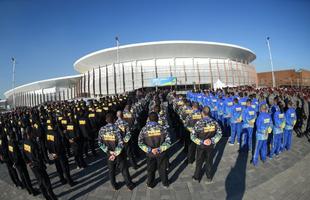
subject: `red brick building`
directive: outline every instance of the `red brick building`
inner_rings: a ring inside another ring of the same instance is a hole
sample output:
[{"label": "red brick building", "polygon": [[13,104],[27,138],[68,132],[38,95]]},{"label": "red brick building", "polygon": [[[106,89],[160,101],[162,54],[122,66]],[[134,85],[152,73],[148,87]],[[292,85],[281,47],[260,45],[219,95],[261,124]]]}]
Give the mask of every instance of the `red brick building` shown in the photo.
[{"label": "red brick building", "polygon": [[[308,87],[310,87],[310,71],[308,70],[302,69],[298,70],[291,69],[287,70],[274,71],[276,86],[276,87],[287,86]],[[261,73],[257,73],[257,75],[258,87],[271,87],[272,85],[272,73],[270,72],[259,72]]]}]

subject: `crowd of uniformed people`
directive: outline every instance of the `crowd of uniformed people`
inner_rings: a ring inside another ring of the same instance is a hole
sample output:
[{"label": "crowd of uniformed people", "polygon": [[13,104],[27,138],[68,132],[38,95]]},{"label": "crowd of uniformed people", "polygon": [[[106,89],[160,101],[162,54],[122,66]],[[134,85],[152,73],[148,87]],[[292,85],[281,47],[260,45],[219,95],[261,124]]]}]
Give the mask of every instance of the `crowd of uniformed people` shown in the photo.
[{"label": "crowd of uniformed people", "polygon": [[[84,159],[89,156],[97,157],[97,146],[105,153],[109,172],[109,178],[112,186],[116,191],[120,186],[115,177],[119,170],[122,175],[127,187],[130,191],[137,185],[133,182],[128,167],[139,169],[138,161],[146,157],[147,171],[147,186],[151,188],[155,187],[155,174],[157,169],[163,186],[169,188],[168,170],[170,165],[169,158],[169,147],[175,142],[179,142],[183,145],[188,164],[196,163],[193,180],[197,181],[201,179],[204,162],[206,166],[206,174],[208,183],[212,181],[213,150],[222,137],[229,137],[229,145],[238,144],[241,151],[253,151],[253,164],[257,166],[260,155],[262,162],[268,157],[278,156],[281,152],[291,149],[293,130],[300,136],[309,135],[309,90],[301,90],[283,89],[256,89],[249,87],[242,88],[227,88],[219,90],[190,91],[185,94],[179,94],[174,91],[166,90],[148,92],[138,91],[126,94],[86,101],[82,100],[54,102],[47,103],[36,107],[22,107],[0,115],[0,161],[7,166],[9,176],[16,187],[24,188],[34,196],[40,193],[48,200],[57,198],[53,191],[49,176],[47,172],[47,165],[55,165],[61,183],[73,186],[79,183],[72,179],[68,159],[73,156],[76,167],[81,170],[88,166]],[[31,170],[37,180],[39,189],[33,187],[28,170]]]}]

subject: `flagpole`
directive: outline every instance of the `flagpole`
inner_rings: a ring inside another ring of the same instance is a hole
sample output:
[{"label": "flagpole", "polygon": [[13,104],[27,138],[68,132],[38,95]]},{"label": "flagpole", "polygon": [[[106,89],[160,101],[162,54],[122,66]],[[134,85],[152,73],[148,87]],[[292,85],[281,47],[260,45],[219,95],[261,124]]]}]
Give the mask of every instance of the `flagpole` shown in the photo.
[{"label": "flagpole", "polygon": [[269,52],[270,61],[272,73],[272,81],[273,87],[276,87],[276,85],[274,73],[274,69],[272,57],[270,45],[269,39],[270,41],[270,37],[267,37],[266,40]]},{"label": "flagpole", "polygon": [[15,73],[16,61],[14,57],[11,58],[12,62],[12,82],[13,96],[13,103],[12,107],[15,108]]},{"label": "flagpole", "polygon": [[119,53],[119,40],[118,36],[115,37],[117,48],[117,62],[118,68],[119,78],[119,82],[121,80],[120,69]]}]

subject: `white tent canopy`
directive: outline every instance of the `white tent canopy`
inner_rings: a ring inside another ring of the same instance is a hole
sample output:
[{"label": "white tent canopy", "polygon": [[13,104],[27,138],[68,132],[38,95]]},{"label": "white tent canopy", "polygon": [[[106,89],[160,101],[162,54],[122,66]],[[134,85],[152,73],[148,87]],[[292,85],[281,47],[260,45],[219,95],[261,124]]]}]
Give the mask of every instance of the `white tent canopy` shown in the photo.
[{"label": "white tent canopy", "polygon": [[216,89],[221,89],[225,87],[226,87],[226,85],[218,79],[213,85],[213,88]]}]

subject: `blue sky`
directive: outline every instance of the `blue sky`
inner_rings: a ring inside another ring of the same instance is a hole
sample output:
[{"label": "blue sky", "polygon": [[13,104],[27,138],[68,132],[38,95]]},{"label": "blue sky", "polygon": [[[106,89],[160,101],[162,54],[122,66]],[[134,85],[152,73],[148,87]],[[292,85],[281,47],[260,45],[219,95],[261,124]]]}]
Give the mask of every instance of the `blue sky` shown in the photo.
[{"label": "blue sky", "polygon": [[0,98],[3,97],[3,92],[11,88],[12,71],[11,64],[11,57],[15,57],[17,61],[16,76],[16,86],[34,81],[61,76],[76,74],[73,68],[73,63],[80,57],[90,52],[115,45],[115,35],[119,36],[121,44],[165,40],[201,40],[230,43],[246,47],[254,51],[258,57],[254,63],[258,71],[266,71],[270,69],[268,54],[265,39],[267,35],[271,37],[271,45],[275,69],[296,68],[303,68],[310,69],[310,0],[261,0],[257,1],[247,0],[204,0],[200,1],[190,0],[185,1],[163,0],[142,0],[138,1],[132,0],[44,0],[0,0]]}]

